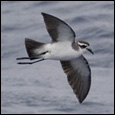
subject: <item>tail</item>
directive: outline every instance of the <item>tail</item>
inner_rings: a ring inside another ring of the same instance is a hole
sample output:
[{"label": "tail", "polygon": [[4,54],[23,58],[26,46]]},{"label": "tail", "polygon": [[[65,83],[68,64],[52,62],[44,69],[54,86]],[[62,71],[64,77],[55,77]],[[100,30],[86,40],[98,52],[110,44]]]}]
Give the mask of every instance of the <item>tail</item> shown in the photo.
[{"label": "tail", "polygon": [[46,51],[44,47],[45,45],[45,43],[38,42],[27,38],[26,37],[25,42],[26,50],[30,59],[33,60],[33,59],[37,59],[41,58],[42,55],[48,52],[49,51]]}]

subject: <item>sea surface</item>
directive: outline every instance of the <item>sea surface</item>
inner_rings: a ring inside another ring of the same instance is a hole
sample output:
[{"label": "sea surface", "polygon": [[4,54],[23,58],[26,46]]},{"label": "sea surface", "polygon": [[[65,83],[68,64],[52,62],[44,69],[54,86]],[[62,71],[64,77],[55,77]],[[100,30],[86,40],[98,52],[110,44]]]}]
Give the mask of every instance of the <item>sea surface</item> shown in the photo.
[{"label": "sea surface", "polygon": [[[2,1],[1,4],[1,114],[42,114],[44,113],[49,114],[73,114],[114,114],[114,2],[112,1]],[[67,23],[72,27],[76,34],[76,40],[84,40],[90,43],[91,47],[95,54],[91,55],[89,52],[85,52],[84,55],[87,59],[90,65],[92,74],[92,79],[91,88],[89,93],[87,97],[81,105],[79,103],[71,88],[68,83],[67,78],[61,67],[60,62],[51,60],[44,61],[31,65],[18,65],[16,58],[20,57],[27,56],[27,55],[24,43],[25,38],[30,38],[34,40],[47,43],[51,41],[46,29],[41,12],[48,13],[57,17],[63,20]]]}]

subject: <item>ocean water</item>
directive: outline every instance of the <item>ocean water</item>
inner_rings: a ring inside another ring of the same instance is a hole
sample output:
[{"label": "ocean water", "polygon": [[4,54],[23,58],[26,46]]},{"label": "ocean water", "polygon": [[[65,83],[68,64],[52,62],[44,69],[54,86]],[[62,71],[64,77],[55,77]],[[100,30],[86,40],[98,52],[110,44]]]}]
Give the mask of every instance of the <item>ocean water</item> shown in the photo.
[{"label": "ocean water", "polygon": [[[1,114],[42,114],[44,113],[49,114],[51,113],[68,114],[74,113],[75,114],[114,114],[114,2],[110,1],[46,1],[2,1],[1,4]],[[71,88],[68,83],[67,78],[62,69],[59,61],[55,61],[49,60],[41,62],[31,65],[24,65],[22,66],[17,64],[16,58],[19,57],[27,56],[24,43],[25,38],[30,38],[38,41],[47,43],[51,41],[51,39],[47,33],[41,12],[49,13],[63,20],[67,23],[72,27],[76,34],[76,40],[84,40],[90,43],[95,55],[92,55],[88,52],[84,53],[84,55],[87,59],[90,65],[92,73],[92,83],[90,91],[87,97],[81,105],[79,103]]]}]

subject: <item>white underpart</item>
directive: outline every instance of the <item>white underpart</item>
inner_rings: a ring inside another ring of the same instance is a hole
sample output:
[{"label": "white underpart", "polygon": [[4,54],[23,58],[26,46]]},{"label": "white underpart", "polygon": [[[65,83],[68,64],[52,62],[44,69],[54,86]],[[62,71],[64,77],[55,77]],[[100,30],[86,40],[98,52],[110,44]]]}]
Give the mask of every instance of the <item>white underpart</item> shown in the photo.
[{"label": "white underpart", "polygon": [[67,42],[63,41],[65,42],[57,42],[52,44],[48,44],[44,47],[50,52],[47,53],[43,56],[45,60],[46,59],[61,60],[71,60],[76,58],[80,56],[81,54],[82,56],[83,50],[81,49],[78,51],[73,49],[71,44],[73,44],[71,42]]},{"label": "white underpart", "polygon": [[40,48],[35,49],[34,52],[37,56],[38,55],[42,53],[47,51],[47,48],[44,46],[46,45],[43,46]]}]

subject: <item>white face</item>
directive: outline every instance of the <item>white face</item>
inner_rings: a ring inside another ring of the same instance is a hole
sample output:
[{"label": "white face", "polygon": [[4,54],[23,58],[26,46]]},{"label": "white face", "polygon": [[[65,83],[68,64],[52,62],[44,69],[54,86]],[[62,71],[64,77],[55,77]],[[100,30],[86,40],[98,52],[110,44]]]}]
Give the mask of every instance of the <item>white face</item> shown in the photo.
[{"label": "white face", "polygon": [[88,50],[85,48],[81,48],[79,45],[79,51],[82,53],[86,51]]}]

